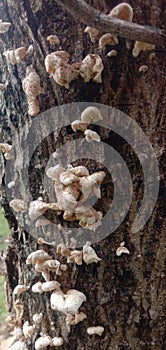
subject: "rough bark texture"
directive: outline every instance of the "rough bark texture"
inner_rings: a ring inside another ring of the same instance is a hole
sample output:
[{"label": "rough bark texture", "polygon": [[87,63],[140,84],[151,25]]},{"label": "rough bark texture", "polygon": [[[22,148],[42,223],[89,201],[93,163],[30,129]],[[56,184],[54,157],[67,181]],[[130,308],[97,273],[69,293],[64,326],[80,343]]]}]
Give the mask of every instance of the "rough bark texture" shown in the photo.
[{"label": "rough bark texture", "polygon": [[[94,246],[102,261],[97,264],[77,266],[76,268],[71,265],[66,273],[59,279],[64,291],[75,288],[85,293],[87,301],[80,309],[87,314],[87,319],[76,326],[72,326],[69,335],[65,326],[65,315],[51,311],[49,298],[51,294],[36,295],[29,291],[22,294],[20,298],[24,305],[24,314],[22,322],[27,320],[31,323],[33,313],[43,312],[44,318],[39,332],[46,333],[51,336],[62,335],[64,339],[63,350],[88,350],[92,349],[113,350],[117,349],[124,350],[165,350],[164,337],[165,328],[164,309],[164,212],[162,203],[164,186],[163,178],[164,170],[163,148],[164,144],[164,124],[166,97],[166,71],[165,48],[155,51],[153,58],[149,52],[144,52],[136,59],[131,55],[133,42],[129,42],[129,49],[126,49],[126,43],[124,39],[120,39],[120,43],[117,47],[118,53],[116,57],[110,58],[106,56],[109,46],[102,54],[98,49],[97,44],[91,44],[89,38],[83,31],[85,26],[59,7],[54,0],[2,0],[0,6],[0,19],[11,22],[12,26],[8,32],[0,35],[0,80],[8,84],[6,90],[0,95],[2,132],[0,141],[10,142],[13,134],[17,133],[29,117],[27,113],[27,101],[21,83],[25,75],[25,69],[27,65],[32,63],[41,78],[44,92],[39,98],[41,111],[66,103],[84,101],[97,102],[115,107],[131,116],[144,130],[156,152],[159,163],[161,183],[157,204],[150,219],[142,231],[136,234],[132,234],[130,229],[136,214],[143,192],[143,175],[137,158],[127,144],[114,135],[107,133],[103,136],[125,159],[132,176],[133,186],[133,203],[125,220],[115,232]],[[49,77],[44,68],[44,59],[47,54],[53,51],[46,40],[47,36],[56,33],[60,39],[62,48],[70,53],[71,61],[81,61],[89,52],[100,53],[104,62],[103,84],[97,84],[91,81],[85,84],[81,78],[71,83],[69,90],[59,86]],[[26,256],[38,247],[36,240],[17,226],[17,222],[10,209],[5,196],[5,185],[3,180],[3,204],[6,216],[12,230],[11,235],[11,241],[7,256],[7,299],[9,311],[14,314],[12,292],[16,285],[22,283],[29,285],[38,281],[41,277],[30,267],[25,264]],[[148,0],[140,1],[130,1],[134,11],[134,22],[160,28],[165,26],[165,0],[152,1]],[[34,44],[34,55],[23,64],[13,66],[7,65],[5,57],[1,53],[5,50],[28,45]],[[86,328],[93,325],[102,325],[105,329],[101,337],[87,335]],[[117,257],[115,253],[117,248],[123,240],[131,253]],[[49,137],[46,149],[39,151],[48,159],[53,150],[53,138]],[[28,349],[34,349],[34,341],[39,336],[38,332],[32,339],[27,341]],[[60,143],[65,142],[69,136],[69,129],[60,135]],[[118,4],[117,1],[106,1],[107,10]],[[55,257],[55,250],[45,245],[42,247]],[[37,185],[32,188],[34,198],[38,197],[39,193]],[[20,171],[19,176],[21,182],[22,170],[17,163],[13,173]],[[150,68],[145,72],[139,72],[139,67],[145,64]],[[106,198],[112,195],[112,190],[105,185]],[[32,184],[37,175],[32,170],[31,177]],[[26,191],[22,184],[22,191],[19,195],[23,198]],[[21,164],[23,156],[17,145]],[[40,171],[38,183],[41,185]],[[104,2],[97,1],[97,6]]]}]

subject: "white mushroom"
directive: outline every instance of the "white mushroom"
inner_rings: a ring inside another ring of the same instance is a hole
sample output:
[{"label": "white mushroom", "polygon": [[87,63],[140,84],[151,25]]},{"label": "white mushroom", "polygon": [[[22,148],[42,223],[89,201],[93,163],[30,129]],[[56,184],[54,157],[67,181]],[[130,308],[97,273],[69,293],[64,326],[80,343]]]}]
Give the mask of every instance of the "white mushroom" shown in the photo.
[{"label": "white mushroom", "polygon": [[96,122],[100,120],[103,120],[103,118],[100,111],[97,107],[90,106],[85,109],[84,110],[81,114],[81,120],[85,123],[89,124],[93,122]]},{"label": "white mushroom", "polygon": [[52,340],[53,346],[57,347],[63,345],[63,338],[61,337],[56,337],[52,338]]},{"label": "white mushroom", "polygon": [[41,313],[37,314],[34,314],[32,318],[35,325],[37,325],[41,324],[43,318],[43,314]]},{"label": "white mushroom", "polygon": [[107,33],[105,34],[100,38],[99,43],[99,47],[100,49],[104,49],[106,45],[117,45],[119,42],[117,36],[110,33]]},{"label": "white mushroom", "polygon": [[86,243],[87,244],[83,246],[83,260],[84,260],[86,264],[97,263],[103,259],[99,258],[94,250],[90,245]]},{"label": "white mushroom", "polygon": [[84,31],[84,32],[89,34],[91,42],[94,43],[95,43],[95,42],[97,39],[99,32],[96,28],[88,26],[87,26]]},{"label": "white mushroom", "polygon": [[11,25],[11,23],[9,22],[3,22],[0,18],[0,33],[4,33],[8,31]]},{"label": "white mushroom", "polygon": [[66,186],[68,186],[74,183],[74,182],[78,182],[79,180],[79,178],[71,172],[67,170],[66,171],[60,174],[59,179],[62,184]]},{"label": "white mushroom", "polygon": [[29,323],[27,320],[25,323],[24,321],[23,328],[23,333],[25,337],[25,338],[29,338],[32,337],[32,336],[34,332],[34,327],[29,325]]},{"label": "white mushroom", "polygon": [[23,81],[22,83],[23,89],[25,93],[27,96],[28,106],[29,110],[28,111],[30,116],[34,116],[38,114],[40,110],[39,105],[39,103],[36,97],[42,93],[42,89],[40,85],[40,78],[38,74],[37,74],[35,70],[32,66],[28,66],[26,69],[26,76]]},{"label": "white mushroom", "polygon": [[60,290],[60,283],[59,283],[56,281],[47,281],[49,282],[44,282],[42,285],[42,290],[45,292],[49,292],[55,290]]},{"label": "white mushroom", "polygon": [[21,47],[19,48],[18,48],[14,50],[7,50],[3,52],[3,54],[6,58],[9,63],[13,65],[17,64],[18,63],[23,63],[25,61],[26,53],[27,55],[26,49],[25,47]]},{"label": "white mushroom", "polygon": [[75,63],[71,65],[67,64],[65,65],[60,65],[57,67],[52,75],[53,79],[55,80],[58,85],[66,87],[68,89],[71,82],[72,81],[78,78],[79,74],[79,69],[80,65],[79,63]]},{"label": "white mushroom", "polygon": [[37,250],[33,252],[29,254],[29,255],[26,260],[26,264],[34,264],[43,262],[47,260],[50,260],[51,258],[51,256],[43,250]]},{"label": "white mushroom", "polygon": [[130,21],[131,23],[133,16],[133,10],[131,6],[127,3],[123,2],[124,3],[121,3],[112,9],[110,13],[109,12],[109,16],[120,19],[126,21]]},{"label": "white mushroom", "polygon": [[47,335],[43,336],[39,338],[35,341],[35,350],[41,350],[45,349],[49,346],[53,346],[52,339],[50,336],[45,336]]},{"label": "white mushroom", "polygon": [[69,60],[69,54],[65,51],[56,51],[49,54],[47,55],[45,59],[45,63],[46,71],[52,75],[59,66],[63,66],[67,64]]},{"label": "white mushroom", "polygon": [[51,209],[57,211],[60,209],[58,205],[55,203],[46,203],[40,200],[36,200],[31,202],[30,202],[28,214],[31,220],[34,221],[40,216],[45,213],[48,209]]},{"label": "white mushroom", "polygon": [[92,327],[88,327],[87,329],[87,333],[90,335],[94,335],[95,334],[101,336],[102,335],[104,331],[104,327],[100,326],[94,326]]},{"label": "white mushroom", "polygon": [[80,177],[84,176],[88,176],[89,174],[89,173],[88,169],[84,166],[79,166],[71,168],[70,167],[70,172],[71,172],[77,176]]},{"label": "white mushroom", "polygon": [[129,250],[124,246],[125,244],[125,242],[121,242],[120,245],[121,246],[117,248],[116,253],[117,256],[121,256],[121,254],[130,254]]},{"label": "white mushroom", "polygon": [[57,35],[50,35],[47,37],[47,41],[49,41],[50,45],[59,45],[60,43],[60,41]]},{"label": "white mushroom", "polygon": [[152,50],[155,48],[155,45],[143,42],[137,41],[136,41],[133,49],[132,54],[134,57],[138,57],[138,55],[139,55],[141,51]]},{"label": "white mushroom", "polygon": [[117,51],[116,50],[112,50],[108,52],[107,55],[109,57],[117,56]]},{"label": "white mushroom", "polygon": [[86,301],[86,296],[81,292],[77,290],[73,289],[74,290],[70,290],[65,294],[64,294],[60,291],[54,291],[51,295],[51,300],[50,298],[51,304],[51,308],[54,310],[56,310],[66,314],[70,313],[71,314],[76,314],[82,303]]},{"label": "white mushroom", "polygon": [[149,70],[147,69],[149,69],[147,65],[143,65],[139,67],[139,72],[145,72]]},{"label": "white mushroom", "polygon": [[78,265],[82,265],[83,254],[82,251],[74,250],[75,251],[71,251],[71,253],[67,260],[68,263],[76,263]]},{"label": "white mushroom", "polygon": [[43,293],[42,284],[41,282],[38,282],[32,286],[32,291],[33,293],[37,293],[42,294]]},{"label": "white mushroom", "polygon": [[80,120],[76,120],[71,123],[71,127],[75,133],[77,130],[85,131],[87,128],[88,124],[83,122]]},{"label": "white mushroom", "polygon": [[14,294],[19,296],[19,295],[25,291],[29,290],[30,286],[22,285],[18,285],[14,288],[13,292]]},{"label": "white mushroom", "polygon": [[68,314],[67,315],[65,320],[67,325],[76,325],[80,322],[81,322],[85,319],[87,318],[86,314],[82,312],[78,313],[74,314],[76,315]]},{"label": "white mushroom", "polygon": [[89,129],[87,129],[84,133],[86,140],[86,141],[90,143],[94,141],[99,142],[101,141],[100,135],[96,132]]},{"label": "white mushroom", "polygon": [[81,76],[84,80],[84,82],[89,82],[92,78],[95,83],[101,83],[102,81],[101,73],[102,73],[104,67],[100,56],[96,54],[88,54],[83,60],[80,67],[80,74]]},{"label": "white mushroom", "polygon": [[9,206],[15,210],[17,212],[26,212],[28,211],[28,207],[26,203],[24,203],[26,202],[20,199],[14,199],[9,202]]},{"label": "white mushroom", "polygon": [[53,180],[56,181],[57,185],[59,182],[59,180],[58,182],[60,174],[64,172],[65,170],[65,168],[61,167],[58,163],[56,166],[48,168],[46,172],[46,175]]},{"label": "white mushroom", "polygon": [[10,189],[14,187],[15,185],[15,181],[12,181],[8,183],[7,187]]}]

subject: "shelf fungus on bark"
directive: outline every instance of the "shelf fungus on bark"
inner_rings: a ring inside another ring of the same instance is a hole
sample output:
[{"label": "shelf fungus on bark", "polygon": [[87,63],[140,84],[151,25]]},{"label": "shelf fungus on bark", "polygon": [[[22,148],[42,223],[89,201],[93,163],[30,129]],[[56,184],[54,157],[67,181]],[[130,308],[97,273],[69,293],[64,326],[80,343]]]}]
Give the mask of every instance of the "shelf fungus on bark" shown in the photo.
[{"label": "shelf fungus on bark", "polygon": [[62,271],[64,271],[63,267],[58,260],[46,260],[45,262],[41,263],[39,263],[35,264],[35,270],[42,273],[42,275],[46,281],[50,281],[50,273],[51,271],[56,273],[58,276],[62,274]]},{"label": "shelf fungus on bark", "polygon": [[61,337],[54,337],[53,339],[52,337],[52,342],[53,346],[57,347],[62,346],[64,342],[63,343],[63,338]]},{"label": "shelf fungus on bark", "polygon": [[32,286],[32,291],[33,293],[37,293],[42,294],[43,292],[42,286],[42,282],[38,281],[40,282],[38,282],[33,285]]},{"label": "shelf fungus on bark", "polygon": [[84,31],[84,32],[89,34],[91,42],[94,43],[96,42],[98,38],[99,32],[96,28],[88,26],[87,26]]},{"label": "shelf fungus on bark", "polygon": [[110,11],[109,16],[120,19],[120,20],[129,21],[131,22],[133,18],[133,10],[131,6],[127,3],[123,2],[124,3],[121,3],[115,7]]},{"label": "shelf fungus on bark", "polygon": [[102,83],[102,77],[101,75],[104,67],[100,56],[96,54],[88,54],[83,60],[80,67],[80,74],[81,76],[84,80],[84,82],[88,82],[92,79],[94,82],[98,83]]},{"label": "shelf fungus on bark", "polygon": [[93,327],[88,327],[87,329],[87,333],[90,335],[94,335],[95,334],[101,336],[102,335],[104,331],[104,327],[100,326],[91,326]]},{"label": "shelf fungus on bark", "polygon": [[28,66],[26,69],[26,76],[23,81],[22,84],[23,90],[27,96],[28,106],[28,112],[30,116],[36,116],[40,111],[39,103],[37,99],[37,95],[38,96],[42,93],[42,89],[40,85],[40,78],[38,74],[37,74],[35,70],[32,66]]},{"label": "shelf fungus on bark", "polygon": [[66,321],[66,325],[76,325],[81,322],[85,319],[87,318],[86,314],[82,312],[78,313],[80,312],[76,313],[77,314],[73,315],[69,313],[67,315],[65,321]]},{"label": "shelf fungus on bark", "polygon": [[35,330],[34,327],[30,325],[28,321],[25,321],[23,325],[23,333],[26,339],[27,338],[31,338]]},{"label": "shelf fungus on bark", "polygon": [[55,290],[59,291],[60,289],[60,285],[61,287],[60,283],[59,283],[56,281],[48,281],[43,283],[42,284],[42,288],[43,292],[49,292]]},{"label": "shelf fungus on bark", "polygon": [[78,166],[70,168],[70,172],[74,174],[79,177],[88,176],[89,174],[89,173],[88,169],[84,166]]},{"label": "shelf fungus on bark", "polygon": [[50,336],[45,335],[40,337],[35,341],[35,350],[43,350],[47,348],[49,346],[53,346],[52,339]]},{"label": "shelf fungus on bark", "polygon": [[113,57],[117,56],[117,51],[116,50],[112,50],[108,52],[107,55],[109,57]]},{"label": "shelf fungus on bark", "polygon": [[71,251],[70,255],[67,259],[67,263],[74,263],[78,265],[82,265],[83,255],[82,251],[76,250],[72,251]]},{"label": "shelf fungus on bark", "polygon": [[146,51],[147,49],[147,51],[155,49],[155,45],[149,43],[138,41],[136,41],[134,47],[132,51],[132,55],[135,57],[139,57],[137,56],[139,55],[141,51]]},{"label": "shelf fungus on bark", "polygon": [[36,200],[31,202],[30,202],[28,214],[30,219],[33,221],[35,221],[40,216],[45,213],[48,209],[50,209],[54,211],[59,212],[60,208],[58,204],[56,203],[46,203],[40,200]]},{"label": "shelf fungus on bark", "polygon": [[41,313],[37,314],[34,314],[32,318],[35,326],[36,326],[40,324],[41,324],[41,323],[43,319],[43,314]]},{"label": "shelf fungus on bark", "polygon": [[99,49],[104,49],[106,45],[110,45],[113,46],[118,44],[119,42],[117,36],[110,33],[107,33],[102,36],[101,37],[99,40]]},{"label": "shelf fungus on bark", "polygon": [[33,252],[29,254],[29,255],[26,260],[26,264],[28,265],[31,264],[42,263],[47,260],[51,260],[51,256],[43,250],[37,250]]},{"label": "shelf fungus on bark", "polygon": [[120,245],[121,246],[117,248],[116,253],[117,256],[121,256],[121,254],[130,254],[130,252],[125,246],[125,242],[121,242]]},{"label": "shelf fungus on bark", "polygon": [[144,73],[148,71],[149,67],[147,65],[143,65],[139,67],[139,72],[143,72]]},{"label": "shelf fungus on bark", "polygon": [[8,350],[28,350],[28,348],[25,342],[21,340],[16,341],[14,344],[13,344],[10,346]]},{"label": "shelf fungus on bark", "polygon": [[11,25],[11,23],[9,22],[3,22],[1,18],[0,21],[0,33],[6,33],[9,29]]},{"label": "shelf fungus on bark", "polygon": [[60,43],[60,41],[57,35],[50,35],[47,37],[47,41],[49,41],[50,45],[59,45]]},{"label": "shelf fungus on bark", "polygon": [[27,203],[23,200],[19,199],[14,199],[9,202],[9,206],[15,210],[17,212],[26,212],[28,211],[28,207]]},{"label": "shelf fungus on bark", "polygon": [[30,286],[22,285],[20,284],[18,285],[14,288],[13,293],[14,294],[18,296],[24,292],[30,289]]},{"label": "shelf fungus on bark", "polygon": [[96,132],[90,129],[87,129],[84,133],[86,141],[90,143],[94,141],[99,142],[101,141],[100,135]]},{"label": "shelf fungus on bark", "polygon": [[67,315],[67,314],[71,313],[69,314],[75,315],[78,311],[83,302],[87,301],[86,300],[86,295],[81,292],[77,290],[73,289],[72,290],[68,290],[66,294],[65,294],[61,291],[54,291],[51,295],[50,300],[51,304],[51,308],[54,310],[59,311]]},{"label": "shelf fungus on bark", "polygon": [[101,120],[103,120],[103,118],[100,111],[97,107],[90,106],[85,109],[84,110],[81,114],[81,118],[82,122],[89,124],[93,122],[97,122]]},{"label": "shelf fungus on bark", "polygon": [[87,128],[88,124],[83,122],[80,120],[76,120],[72,122],[71,125],[72,130],[75,132],[79,130],[81,131],[85,131]]},{"label": "shelf fungus on bark", "polygon": [[83,260],[84,260],[86,264],[97,263],[103,259],[99,258],[94,250],[89,244],[88,241],[83,247]]},{"label": "shelf fungus on bark", "polygon": [[8,63],[12,64],[13,65],[20,63],[24,63],[27,52],[25,47],[19,47],[19,48],[12,50],[7,50],[3,52],[3,54],[6,58]]}]

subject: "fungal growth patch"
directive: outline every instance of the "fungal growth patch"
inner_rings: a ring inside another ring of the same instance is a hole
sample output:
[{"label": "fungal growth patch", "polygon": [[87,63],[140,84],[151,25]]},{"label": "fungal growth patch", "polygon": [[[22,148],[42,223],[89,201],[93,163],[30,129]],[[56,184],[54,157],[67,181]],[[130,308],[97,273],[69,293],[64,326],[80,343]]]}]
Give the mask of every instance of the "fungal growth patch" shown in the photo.
[{"label": "fungal growth patch", "polygon": [[18,48],[14,50],[7,50],[3,52],[3,54],[6,58],[8,63],[12,64],[13,65],[20,63],[22,63],[26,60],[25,59],[27,52],[25,47],[22,47]]},{"label": "fungal growth patch", "polygon": [[1,18],[0,21],[0,33],[6,33],[9,29],[11,25],[11,23],[9,22],[3,22]]},{"label": "fungal growth patch", "polygon": [[28,112],[30,116],[36,116],[40,111],[39,103],[37,99],[37,95],[38,97],[42,92],[42,90],[40,84],[40,78],[38,74],[37,74],[35,70],[32,66],[28,66],[26,69],[26,76],[24,79],[22,84],[23,88],[24,91],[27,96],[28,106]]},{"label": "fungal growth patch", "polygon": [[147,49],[147,51],[155,49],[155,45],[139,41],[136,41],[133,49],[132,54],[134,57],[138,57],[138,55],[139,55],[141,51],[146,51]]}]

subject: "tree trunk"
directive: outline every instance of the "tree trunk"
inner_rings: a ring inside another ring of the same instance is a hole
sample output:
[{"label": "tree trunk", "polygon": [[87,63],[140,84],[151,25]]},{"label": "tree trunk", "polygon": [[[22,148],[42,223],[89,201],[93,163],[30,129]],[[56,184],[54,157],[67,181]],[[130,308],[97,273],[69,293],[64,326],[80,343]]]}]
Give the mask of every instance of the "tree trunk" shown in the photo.
[{"label": "tree trunk", "polygon": [[[164,316],[164,213],[162,205],[164,185],[163,177],[164,171],[163,149],[164,145],[164,123],[166,96],[165,91],[166,86],[165,79],[166,73],[165,50],[156,48],[153,55],[150,51],[142,52],[136,59],[132,55],[133,42],[128,42],[126,47],[126,40],[119,38],[119,45],[115,47],[118,56],[109,58],[106,54],[111,48],[107,46],[104,52],[98,49],[98,43],[92,44],[84,30],[85,26],[58,5],[52,0],[2,0],[0,6],[0,18],[12,24],[8,32],[0,35],[0,80],[6,84],[5,92],[0,92],[2,130],[0,136],[0,142],[12,143],[13,138],[17,139],[15,151],[17,160],[13,165],[12,173],[18,184],[12,191],[13,198],[26,199],[27,188],[24,184],[24,166],[28,161],[28,152],[24,154],[22,146],[27,140],[27,134],[21,132],[29,121],[27,100],[22,88],[26,67],[31,64],[40,76],[43,90],[39,98],[40,112],[46,111],[53,107],[75,102],[94,102],[113,107],[134,119],[145,133],[154,149],[159,162],[160,178],[160,188],[157,202],[150,218],[142,230],[133,234],[131,228],[143,195],[143,173],[137,157],[129,145],[117,135],[102,127],[98,129],[102,138],[124,158],[132,177],[133,187],[132,204],[125,219],[116,230],[92,246],[102,260],[98,263],[77,265],[69,264],[67,271],[57,278],[64,292],[70,289],[77,289],[86,295],[87,300],[80,308],[87,315],[87,319],[75,326],[71,326],[70,334],[65,324],[65,315],[50,309],[50,293],[34,294],[30,289],[19,296],[24,308],[21,325],[27,320],[31,325],[33,314],[42,312],[44,316],[41,325],[35,332],[32,338],[24,339],[29,349],[35,349],[34,344],[41,332],[52,337],[62,336],[64,340],[63,350],[87,350],[92,349],[113,350],[117,349],[126,350],[164,350],[166,346],[164,342],[165,321]],[[27,232],[24,228],[25,214],[14,215],[9,205],[6,191],[5,176],[3,176],[2,187],[2,202],[11,230],[10,243],[7,254],[7,304],[12,316],[12,323],[16,325],[20,324],[15,315],[13,293],[14,287],[18,284],[32,285],[40,280],[44,281],[40,274],[35,271],[34,266],[26,265],[26,258],[33,251],[41,248],[36,239],[41,233]],[[88,53],[96,53],[102,57],[104,67],[101,85],[92,81],[85,83],[81,77],[71,83],[69,89],[60,86],[45,72],[44,61],[46,55],[58,49],[65,50],[70,54],[70,62],[81,62]],[[61,145],[73,139],[73,133],[70,127],[63,127],[58,138],[56,130],[48,136],[43,147],[39,146],[29,167],[29,190],[34,200],[41,196],[43,200],[48,201],[47,193],[44,192],[43,177],[45,167],[52,153]],[[139,0],[136,5],[134,1],[130,1],[134,14],[134,22],[159,28],[164,28],[165,22],[164,0],[157,1]],[[33,55],[28,55],[24,64],[10,65],[2,54],[5,50],[23,46],[27,47],[32,44],[34,49]],[[107,211],[113,194],[112,180],[107,176],[102,188],[104,199],[99,205],[99,209]],[[103,169],[104,155],[100,153],[94,144],[92,148],[98,157],[98,163],[85,160],[84,162],[91,172]],[[86,331],[89,326],[104,326],[104,332],[101,337],[97,335],[89,336]],[[46,39],[48,35],[56,33],[60,40],[60,47],[52,47]],[[123,241],[131,254],[116,256],[116,250]],[[41,247],[52,256],[64,262],[57,254],[54,247],[44,244]],[[70,154],[77,157],[69,143],[68,152],[65,156],[65,164],[71,162]],[[42,130],[33,130],[39,138],[49,127],[47,118]],[[94,1],[94,6],[105,10],[105,1]],[[117,5],[117,1],[106,1],[107,11]],[[139,68],[145,64],[148,68],[146,72],[140,72]],[[63,121],[65,126],[68,122],[67,116]],[[61,217],[59,223],[65,225]],[[78,160],[74,165],[83,163]],[[4,167],[7,160],[3,159]],[[22,221],[23,225],[17,224]]]}]

